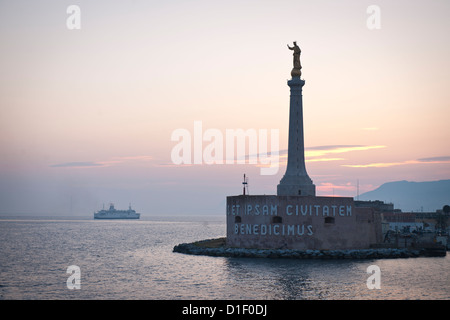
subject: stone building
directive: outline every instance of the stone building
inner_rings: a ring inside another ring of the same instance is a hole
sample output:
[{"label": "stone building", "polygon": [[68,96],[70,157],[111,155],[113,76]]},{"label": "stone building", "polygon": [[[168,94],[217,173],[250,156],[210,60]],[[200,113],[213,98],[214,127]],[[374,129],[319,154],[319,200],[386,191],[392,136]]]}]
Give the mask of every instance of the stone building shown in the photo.
[{"label": "stone building", "polygon": [[372,208],[355,207],[353,198],[339,197],[295,196],[259,195],[252,196],[242,195],[227,197],[227,245],[232,247],[284,249],[321,250],[348,249],[365,249],[382,240],[381,217],[378,211]]}]

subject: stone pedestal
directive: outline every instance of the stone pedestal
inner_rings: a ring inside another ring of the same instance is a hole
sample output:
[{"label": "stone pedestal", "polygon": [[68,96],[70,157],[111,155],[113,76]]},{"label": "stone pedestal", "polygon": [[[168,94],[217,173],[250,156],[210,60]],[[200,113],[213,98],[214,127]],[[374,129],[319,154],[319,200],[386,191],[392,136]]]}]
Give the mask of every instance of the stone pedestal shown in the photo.
[{"label": "stone pedestal", "polygon": [[353,198],[345,197],[280,196],[268,195],[244,196],[227,196],[227,245],[232,247],[247,248],[274,249],[325,250],[360,249],[368,249],[371,245],[382,241],[381,216],[372,208],[361,208],[355,207]]}]

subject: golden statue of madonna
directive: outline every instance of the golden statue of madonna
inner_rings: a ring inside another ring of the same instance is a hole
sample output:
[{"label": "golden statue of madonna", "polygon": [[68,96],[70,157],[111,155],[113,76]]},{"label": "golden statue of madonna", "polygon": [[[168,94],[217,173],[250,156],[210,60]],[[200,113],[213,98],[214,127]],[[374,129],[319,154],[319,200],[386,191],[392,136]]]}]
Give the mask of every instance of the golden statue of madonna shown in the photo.
[{"label": "golden statue of madonna", "polygon": [[296,42],[296,41],[293,42],[294,46],[292,47],[291,47],[288,45],[287,45],[289,49],[294,51],[293,56],[293,68],[291,72],[291,76],[294,77],[300,77],[301,75],[301,69],[302,67],[300,62],[300,58],[301,50],[298,46]]}]

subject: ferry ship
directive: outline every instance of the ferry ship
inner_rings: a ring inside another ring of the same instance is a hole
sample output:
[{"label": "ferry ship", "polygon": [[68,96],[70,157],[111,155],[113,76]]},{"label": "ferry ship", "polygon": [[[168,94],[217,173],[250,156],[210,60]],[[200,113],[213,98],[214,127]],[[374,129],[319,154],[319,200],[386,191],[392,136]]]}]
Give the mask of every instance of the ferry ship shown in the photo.
[{"label": "ferry ship", "polygon": [[94,213],[94,219],[139,219],[141,215],[134,210],[133,210],[130,205],[128,210],[118,210],[114,208],[114,204],[110,204],[109,210],[107,210],[103,209],[99,211]]}]

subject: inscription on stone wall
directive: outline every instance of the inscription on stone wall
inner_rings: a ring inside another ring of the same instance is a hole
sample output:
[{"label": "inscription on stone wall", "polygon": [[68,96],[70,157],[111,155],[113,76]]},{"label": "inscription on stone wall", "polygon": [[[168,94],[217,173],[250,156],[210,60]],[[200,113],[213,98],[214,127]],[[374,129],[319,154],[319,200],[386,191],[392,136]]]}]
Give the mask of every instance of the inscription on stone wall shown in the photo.
[{"label": "inscription on stone wall", "polygon": [[303,225],[273,224],[255,224],[235,223],[234,228],[234,233],[244,235],[260,235],[264,236],[268,235],[283,236],[301,236],[306,235],[310,236],[313,235],[313,227],[310,225]]},{"label": "inscription on stone wall", "polygon": [[340,216],[345,217],[352,216],[352,206],[350,205],[287,205],[279,211],[279,205],[254,205],[248,204],[246,205],[227,205],[227,215],[278,215],[278,212],[284,212],[288,216],[314,216]]}]

